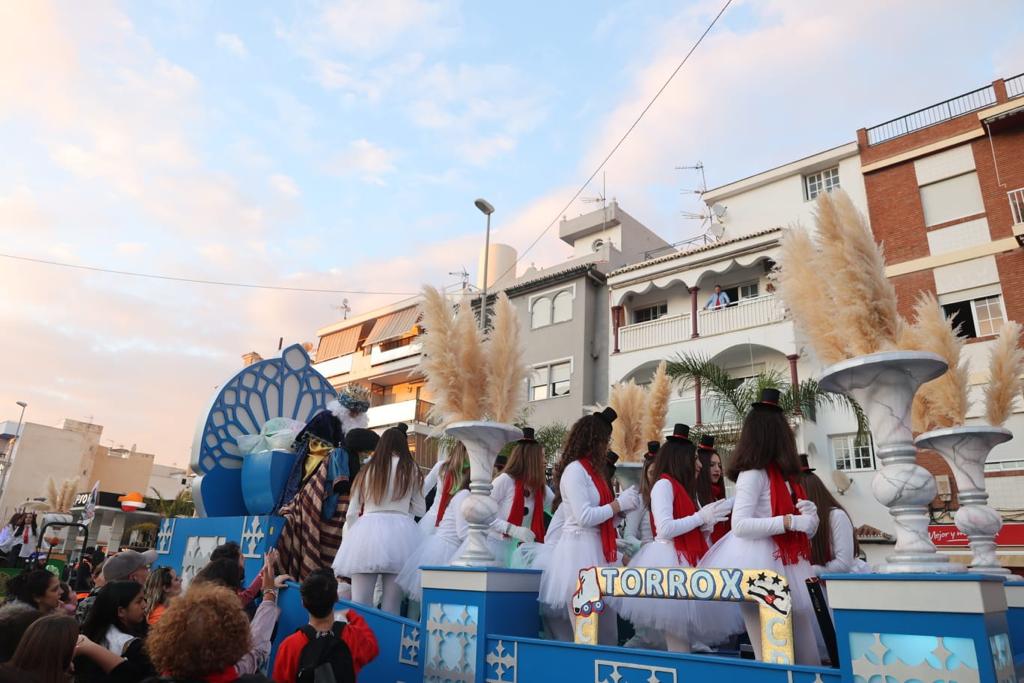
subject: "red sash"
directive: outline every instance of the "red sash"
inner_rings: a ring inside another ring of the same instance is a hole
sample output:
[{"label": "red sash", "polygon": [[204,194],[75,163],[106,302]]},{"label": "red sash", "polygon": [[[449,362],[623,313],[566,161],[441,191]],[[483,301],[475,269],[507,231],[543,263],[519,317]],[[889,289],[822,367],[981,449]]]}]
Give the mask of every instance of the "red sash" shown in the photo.
[{"label": "red sash", "polygon": [[[688,532],[675,536],[673,540],[679,562],[687,562],[689,566],[695,566],[708,550],[708,546],[700,526]],[[667,480],[672,485],[673,498],[672,515],[674,519],[681,519],[697,513],[697,508],[683,486],[676,480],[668,474],[662,474],[660,480]],[[653,512],[649,512],[652,531],[656,538],[657,532]]]},{"label": "red sash", "polygon": [[[731,529],[731,520],[728,519],[722,522],[716,523],[711,533],[711,542],[715,543],[727,534]],[[725,487],[720,483],[711,483],[712,502],[725,499]]]},{"label": "red sash", "polygon": [[440,491],[441,496],[437,512],[435,523],[435,527],[438,527],[443,519],[447,507],[452,497],[451,491],[453,483],[451,468],[446,466],[446,471]]},{"label": "red sash", "polygon": [[[512,503],[507,521],[513,526],[521,526],[525,515],[525,484],[521,481],[516,479]],[[530,528],[534,535],[536,542],[543,543],[545,534],[543,519],[544,489],[540,488],[533,491],[535,497],[533,514]]]},{"label": "red sash", "polygon": [[[795,505],[795,499],[807,499],[803,488],[795,478],[787,480],[773,462],[766,469],[769,479],[772,516],[795,515],[800,514]],[[775,557],[785,565],[797,564],[801,559],[810,560],[810,541],[806,534],[796,531],[790,531],[772,537],[776,545]]]},{"label": "red sash", "polygon": [[[580,463],[588,474],[599,494],[599,505],[610,504],[613,500],[612,491],[607,481],[602,477],[598,475],[589,456],[579,459]],[[615,562],[617,558],[616,534],[613,516],[599,525],[602,547],[604,557],[607,562]]]}]

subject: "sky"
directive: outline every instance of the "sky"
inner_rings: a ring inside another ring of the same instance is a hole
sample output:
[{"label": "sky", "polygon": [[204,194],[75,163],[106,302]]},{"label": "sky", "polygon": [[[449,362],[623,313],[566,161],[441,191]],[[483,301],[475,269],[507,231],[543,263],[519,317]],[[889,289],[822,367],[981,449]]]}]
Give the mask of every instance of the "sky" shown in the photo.
[{"label": "sky", "polygon": [[[555,221],[518,267],[555,265],[570,254],[557,239],[557,219],[594,208],[579,201],[561,210],[673,71],[723,3],[644,0],[489,3],[424,0],[214,3],[196,0],[90,1],[0,0],[0,254],[200,279],[374,293],[330,294],[232,288],[131,278],[0,258],[0,419],[18,419],[16,400],[27,401],[26,421],[55,425],[66,417],[104,424],[104,444],[135,446],[166,464],[186,465],[195,430],[216,387],[238,371],[244,351],[273,355],[279,342],[315,341],[315,330],[338,320],[343,297],[356,315],[416,292],[422,284],[451,285],[462,268],[475,272],[485,220],[472,201],[484,196],[495,206],[493,239],[523,250]],[[683,240],[700,230],[680,212],[699,210],[698,174],[676,168],[703,162],[710,188],[855,139],[857,130],[1024,71],[1024,46],[1019,39],[1024,2],[992,0],[984,13],[956,0],[805,2],[798,0],[736,0],[605,168],[606,195],[669,241]],[[582,197],[599,195],[601,174]]]}]

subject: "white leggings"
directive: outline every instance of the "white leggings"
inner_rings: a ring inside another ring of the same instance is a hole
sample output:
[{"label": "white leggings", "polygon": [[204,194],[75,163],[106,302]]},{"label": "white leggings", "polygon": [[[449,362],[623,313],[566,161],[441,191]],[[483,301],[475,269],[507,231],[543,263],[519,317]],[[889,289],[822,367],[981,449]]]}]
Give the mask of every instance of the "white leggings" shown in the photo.
[{"label": "white leggings", "polygon": [[374,607],[374,592],[379,576],[383,586],[383,594],[381,602],[381,610],[399,616],[403,593],[397,582],[397,574],[353,574],[351,578],[352,588],[352,601],[361,604]]}]

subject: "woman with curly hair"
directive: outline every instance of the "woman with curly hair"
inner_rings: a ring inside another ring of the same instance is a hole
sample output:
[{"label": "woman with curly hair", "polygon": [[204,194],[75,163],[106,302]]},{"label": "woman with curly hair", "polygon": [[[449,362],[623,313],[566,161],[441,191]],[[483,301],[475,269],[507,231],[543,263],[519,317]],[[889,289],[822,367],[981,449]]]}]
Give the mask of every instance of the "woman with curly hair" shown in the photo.
[{"label": "woman with curly hair", "polygon": [[151,571],[144,588],[144,598],[146,607],[147,621],[150,625],[157,623],[171,600],[179,596],[182,591],[181,580],[173,569],[169,567],[158,567]]},{"label": "woman with curly hair", "polygon": [[401,424],[384,432],[369,463],[363,467],[353,484],[349,511],[345,523],[342,540],[332,566],[337,577],[351,577],[353,602],[372,606],[375,586],[379,577],[383,585],[382,611],[399,614],[403,593],[396,580],[406,561],[416,549],[422,537],[414,519],[425,513],[425,502],[422,492],[422,476],[408,448],[407,425]]},{"label": "woman with curly hair", "polygon": [[[616,517],[638,507],[641,502],[634,486],[614,497],[608,475],[607,458],[613,422],[617,415],[610,407],[601,412],[582,417],[572,426],[555,471],[556,507],[565,506],[564,525],[557,544],[546,561],[541,576],[539,600],[548,610],[562,612],[573,619],[571,600],[576,589],[579,571],[588,567],[617,565],[619,561],[616,544]],[[607,606],[600,624],[599,640],[601,644],[617,645],[616,614]]]},{"label": "woman with curly hair", "polygon": [[230,683],[235,681],[250,683],[270,683],[270,679],[260,674],[239,674],[237,665],[251,650],[250,624],[235,592],[222,586],[208,583],[191,586],[185,594],[172,602],[156,625],[151,629],[146,648],[157,671],[161,672],[161,678],[150,679],[151,683],[204,682]]}]

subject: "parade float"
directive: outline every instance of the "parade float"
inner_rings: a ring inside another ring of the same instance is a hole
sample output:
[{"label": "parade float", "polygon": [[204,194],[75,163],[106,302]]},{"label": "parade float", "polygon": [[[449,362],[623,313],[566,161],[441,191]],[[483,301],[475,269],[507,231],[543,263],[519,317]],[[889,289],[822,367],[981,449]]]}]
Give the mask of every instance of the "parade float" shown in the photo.
[{"label": "parade float", "polygon": [[[822,387],[855,398],[868,414],[881,465],[872,487],[876,500],[890,511],[897,539],[893,555],[868,573],[826,576],[838,656],[832,667],[793,665],[792,615],[787,580],[774,572],[728,568],[593,568],[582,571],[573,606],[576,615],[575,642],[558,642],[543,636],[537,601],[540,571],[497,567],[484,539],[496,506],[487,496],[494,459],[501,445],[519,436],[507,406],[496,408],[484,385],[514,381],[515,372],[497,376],[486,370],[488,349],[475,336],[470,348],[445,342],[436,322],[428,327],[426,374],[441,386],[448,435],[463,442],[470,454],[472,484],[465,511],[474,528],[466,551],[452,566],[423,568],[421,618],[414,621],[340,600],[339,608],[354,607],[366,616],[380,643],[380,655],[360,673],[361,680],[511,683],[553,680],[605,683],[674,683],[688,681],[807,683],[1015,682],[1024,663],[1024,583],[1009,580],[994,563],[990,543],[998,527],[986,508],[982,467],[988,448],[1009,435],[998,427],[944,426],[919,435],[916,445],[935,449],[949,459],[964,493],[957,524],[969,537],[976,556],[970,571],[937,553],[928,536],[927,504],[935,494],[934,476],[916,462],[912,423],[915,399],[926,385],[957,371],[957,362],[924,346],[902,344],[913,325],[897,317],[894,292],[882,274],[883,260],[867,229],[841,196],[819,201],[818,242],[796,229],[783,255],[780,289],[818,356],[832,365],[821,376]],[[157,548],[161,561],[190,579],[216,545],[228,539],[241,543],[248,576],[255,576],[265,552],[274,546],[285,520],[272,514],[298,457],[283,440],[267,439],[266,424],[281,417],[305,425],[336,397],[333,388],[313,369],[303,348],[292,345],[281,356],[246,367],[219,389],[197,432],[193,456],[198,518],[162,520]],[[605,599],[619,597],[659,597],[757,604],[761,619],[762,663],[724,654],[683,654],[595,645]],[[278,642],[307,621],[296,587],[282,591]],[[433,296],[434,315],[452,315],[451,324],[470,336],[465,301],[458,315],[445,312],[446,300]],[[483,378],[436,377],[437,372],[485,367]],[[853,293],[838,291],[818,278],[826,271]],[[998,418],[1005,410],[1005,403],[989,410]],[[1019,356],[1005,372],[1021,370]],[[1003,345],[1016,350],[1016,338]],[[430,346],[431,332],[441,343]]]}]

